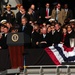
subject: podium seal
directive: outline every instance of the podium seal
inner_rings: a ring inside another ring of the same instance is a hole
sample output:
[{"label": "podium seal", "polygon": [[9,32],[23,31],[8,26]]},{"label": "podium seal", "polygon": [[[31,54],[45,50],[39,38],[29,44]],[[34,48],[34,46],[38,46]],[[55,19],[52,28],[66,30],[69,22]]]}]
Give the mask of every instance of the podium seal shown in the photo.
[{"label": "podium seal", "polygon": [[13,42],[17,42],[19,39],[19,38],[18,34],[13,34],[11,38]]}]

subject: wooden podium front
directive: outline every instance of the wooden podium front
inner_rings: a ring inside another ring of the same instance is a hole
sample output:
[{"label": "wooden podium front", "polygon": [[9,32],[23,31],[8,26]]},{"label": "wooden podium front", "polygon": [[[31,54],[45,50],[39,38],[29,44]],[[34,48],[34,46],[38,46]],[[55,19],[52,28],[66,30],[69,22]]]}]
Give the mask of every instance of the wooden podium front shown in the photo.
[{"label": "wooden podium front", "polygon": [[24,62],[23,54],[24,50],[24,34],[22,33],[9,33],[7,37],[7,42],[9,51],[11,64],[11,68],[19,68],[17,67],[23,68]]}]

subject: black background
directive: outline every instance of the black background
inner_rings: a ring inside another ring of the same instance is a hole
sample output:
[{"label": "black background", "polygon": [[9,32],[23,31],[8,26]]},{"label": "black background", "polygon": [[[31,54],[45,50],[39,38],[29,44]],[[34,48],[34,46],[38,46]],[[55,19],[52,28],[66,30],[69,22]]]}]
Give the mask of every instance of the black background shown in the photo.
[{"label": "black background", "polygon": [[37,6],[40,2],[41,6],[44,6],[46,2],[50,2],[48,3],[52,4],[56,2],[60,2],[63,6],[64,3],[67,3],[68,4],[70,8],[75,8],[75,1],[73,0],[22,0],[22,2],[25,8],[29,7],[31,5],[29,4],[33,4],[32,3],[36,5],[37,8]]}]

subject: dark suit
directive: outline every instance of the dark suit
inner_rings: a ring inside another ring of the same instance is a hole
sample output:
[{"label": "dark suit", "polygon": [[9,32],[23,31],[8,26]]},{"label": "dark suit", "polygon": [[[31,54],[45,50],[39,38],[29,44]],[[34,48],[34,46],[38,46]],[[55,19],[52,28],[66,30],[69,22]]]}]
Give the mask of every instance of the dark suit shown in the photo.
[{"label": "dark suit", "polygon": [[0,40],[0,45],[2,48],[3,49],[7,49],[8,48],[7,43],[7,34],[5,37],[5,34],[2,34],[2,38]]},{"label": "dark suit", "polygon": [[[72,10],[68,9],[66,17],[66,19],[72,19],[73,18],[73,14]],[[65,12],[66,12],[66,11],[65,10]]]},{"label": "dark suit", "polygon": [[8,20],[6,21],[13,24],[15,20],[15,16],[14,12],[10,11],[10,12],[9,14],[6,10],[3,15],[3,19],[4,19]]},{"label": "dark suit", "polygon": [[28,22],[30,21],[30,17],[27,13],[23,16],[26,18],[27,18]]},{"label": "dark suit", "polygon": [[[19,28],[19,32],[24,32],[24,36],[26,41],[26,38],[29,39],[30,43],[25,43],[25,48],[30,48],[31,45],[31,33],[32,33],[32,29],[34,28],[30,24],[27,24],[25,25],[24,30],[22,30],[23,25],[20,26],[20,28]],[[28,38],[27,38],[28,37]]]},{"label": "dark suit", "polygon": [[29,21],[33,21],[33,17],[32,14],[28,14],[27,12],[27,14],[29,17]]},{"label": "dark suit", "polygon": [[[37,45],[41,48],[44,48],[49,46],[49,34],[46,34],[45,37],[43,35],[45,34],[40,34],[39,41],[39,45]],[[43,41],[47,42],[45,43],[40,43]]]},{"label": "dark suit", "polygon": [[38,48],[38,46],[36,44],[37,41],[38,43],[40,35],[39,32],[34,31],[31,36],[32,40],[32,47],[34,48]]},{"label": "dark suit", "polygon": [[43,9],[44,8],[41,7],[37,8],[36,12],[37,10],[37,22],[38,24],[42,24],[44,21],[43,22],[44,18],[43,13]]},{"label": "dark suit", "polygon": [[59,41],[62,41],[62,30],[61,29],[55,32],[59,33],[58,34]]},{"label": "dark suit", "polygon": [[51,40],[52,44],[59,44],[60,42],[60,37],[58,32],[56,30],[53,35],[51,31]]},{"label": "dark suit", "polygon": [[[45,21],[48,19],[45,19],[46,13],[46,8],[43,9],[43,7],[40,11],[41,18]],[[49,9],[49,17],[51,15],[52,9],[49,8],[48,11]]]},{"label": "dark suit", "polygon": [[16,20],[18,24],[21,24],[21,17],[22,15],[20,11],[19,10],[16,14]]},{"label": "dark suit", "polygon": [[20,26],[19,31],[20,32],[24,32],[24,34],[26,34],[30,36],[31,36],[32,31],[33,27],[28,23],[27,23],[24,28],[24,30],[22,30],[23,25]]},{"label": "dark suit", "polygon": [[64,45],[67,45],[65,46],[70,47],[70,38],[75,38],[75,32],[73,30],[71,33],[67,33],[67,34],[64,41]]},{"label": "dark suit", "polygon": [[32,15],[33,21],[37,21],[38,17],[37,11],[33,11]]},{"label": "dark suit", "polygon": [[0,22],[2,20],[1,17],[1,10],[0,13]]},{"label": "dark suit", "polygon": [[16,21],[20,26],[21,22],[21,18],[25,17],[25,19],[26,17],[29,22],[30,18],[28,14],[22,15],[20,11],[16,14]]}]

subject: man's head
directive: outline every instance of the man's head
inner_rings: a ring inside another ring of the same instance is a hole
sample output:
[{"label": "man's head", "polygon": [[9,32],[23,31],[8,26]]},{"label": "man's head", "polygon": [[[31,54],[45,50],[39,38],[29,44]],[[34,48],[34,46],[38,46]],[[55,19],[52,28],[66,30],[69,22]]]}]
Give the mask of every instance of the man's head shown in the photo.
[{"label": "man's head", "polygon": [[4,33],[8,33],[9,30],[7,26],[4,26]]},{"label": "man's head", "polygon": [[21,9],[22,14],[23,16],[26,12],[26,10],[25,9]]},{"label": "man's head", "polygon": [[55,25],[55,29],[58,30],[61,28],[60,23],[56,23]]},{"label": "man's head", "polygon": [[34,13],[33,12],[33,11],[30,7],[28,10],[29,15],[30,14]]},{"label": "man's head", "polygon": [[56,6],[56,8],[60,9],[61,8],[61,4],[59,2]]},{"label": "man's head", "polygon": [[64,8],[67,9],[68,8],[68,4],[64,4]]},{"label": "man's head", "polygon": [[19,10],[23,9],[23,5],[21,4],[17,4],[17,6],[16,6],[18,10]]},{"label": "man's head", "polygon": [[51,31],[55,31],[55,26],[53,25],[51,25]]},{"label": "man's head", "polygon": [[47,27],[42,27],[42,34],[46,34],[47,32]]},{"label": "man's head", "polygon": [[0,28],[0,32],[2,32],[3,34],[4,30],[4,25],[1,25]]},{"label": "man's head", "polygon": [[27,21],[27,17],[26,19],[25,17],[21,19],[21,21],[22,25],[26,25]]},{"label": "man's head", "polygon": [[38,24],[35,24],[33,28],[34,31],[38,32],[39,31],[39,27]]},{"label": "man's head", "polygon": [[12,26],[12,24],[8,22],[7,21],[6,25],[8,28],[9,30]]},{"label": "man's head", "polygon": [[33,3],[30,8],[33,10],[35,10],[35,5]]},{"label": "man's head", "polygon": [[46,8],[49,8],[50,6],[50,4],[48,3],[46,3]]},{"label": "man's head", "polygon": [[68,32],[72,31],[72,26],[70,25],[67,26],[67,30]]},{"label": "man's head", "polygon": [[9,3],[6,7],[9,12],[11,9],[11,5]]}]

